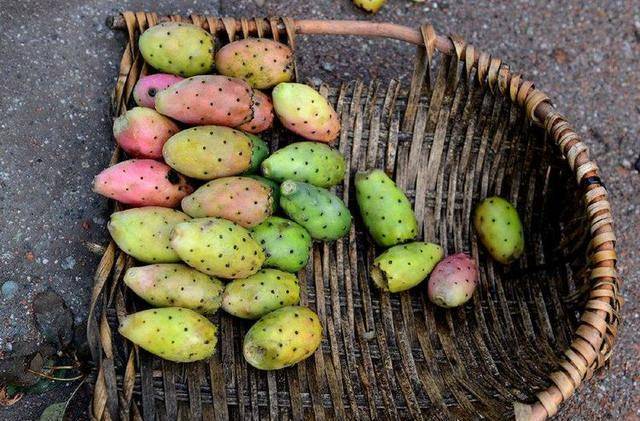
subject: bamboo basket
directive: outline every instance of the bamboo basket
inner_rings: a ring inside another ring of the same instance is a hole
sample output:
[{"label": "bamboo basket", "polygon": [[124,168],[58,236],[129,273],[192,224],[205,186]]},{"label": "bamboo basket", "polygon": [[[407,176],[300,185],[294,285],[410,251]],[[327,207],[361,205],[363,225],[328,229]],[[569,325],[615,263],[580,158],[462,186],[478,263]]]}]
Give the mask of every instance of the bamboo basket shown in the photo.
[{"label": "bamboo basket", "polygon": [[[579,385],[609,360],[620,320],[620,298],[612,217],[607,191],[585,145],[545,94],[499,59],[465,42],[460,36],[438,36],[430,24],[414,29],[386,23],[295,20],[290,18],[240,19],[193,15],[186,17],[127,12],[110,19],[111,28],[127,30],[128,36],[112,101],[113,117],[122,114],[131,103],[131,92],[138,78],[149,71],[137,49],[137,38],[146,28],[166,20],[194,22],[215,35],[219,45],[248,36],[271,37],[295,47],[295,34],[334,34],[387,37],[418,45],[410,84],[351,81],[334,87],[320,86],[341,117],[343,129],[337,146],[347,159],[350,176],[360,169],[379,167],[394,177],[413,202],[424,241],[440,242],[447,251],[468,251],[480,264],[480,286],[472,301],[462,308],[446,311],[429,304],[422,286],[401,294],[388,295],[373,287],[367,271],[377,251],[357,220],[347,237],[329,244],[315,243],[310,263],[300,274],[303,303],[318,312],[325,330],[322,345],[313,357],[293,367],[275,372],[261,372],[245,364],[240,343],[250,324],[220,313],[211,318],[220,327],[218,351],[210,360],[191,364],[176,364],[158,359],[123,339],[116,331],[118,319],[145,306],[121,282],[123,273],[134,261],[110,242],[97,269],[88,322],[88,339],[97,368],[90,411],[95,420],[136,419],[217,419],[506,419],[538,420],[553,416]],[[490,193],[504,196],[516,205],[525,226],[526,255],[510,268],[493,263],[479,246],[470,224],[472,208]],[[295,138],[277,127],[265,137],[273,149]],[[354,209],[355,201],[351,176],[334,190]],[[111,164],[122,155],[116,147]]]}]

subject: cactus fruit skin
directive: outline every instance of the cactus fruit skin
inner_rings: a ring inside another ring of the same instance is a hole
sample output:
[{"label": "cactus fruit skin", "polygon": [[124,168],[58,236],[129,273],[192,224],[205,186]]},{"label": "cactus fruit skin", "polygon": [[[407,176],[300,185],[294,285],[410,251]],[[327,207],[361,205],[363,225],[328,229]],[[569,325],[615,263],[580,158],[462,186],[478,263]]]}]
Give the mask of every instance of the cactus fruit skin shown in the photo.
[{"label": "cactus fruit skin", "polygon": [[133,93],[134,100],[138,106],[151,108],[155,108],[155,97],[158,92],[167,88],[184,79],[183,77],[165,73],[158,73],[145,76],[139,79],[134,88]]},{"label": "cactus fruit skin", "polygon": [[235,127],[251,120],[252,116],[252,103],[253,91],[247,83],[242,80],[230,78],[218,75],[205,75],[191,77],[177,83],[157,94],[155,106],[157,111],[162,114],[187,124],[208,125],[219,125]]},{"label": "cactus fruit skin", "polygon": [[298,304],[300,297],[300,289],[297,278],[293,274],[273,269],[263,269],[255,274],[243,279],[237,279],[227,284],[222,299],[222,308],[231,315],[245,319],[257,319],[270,312],[282,307]]},{"label": "cactus fruit skin", "polygon": [[351,225],[351,214],[342,200],[328,190],[305,183],[288,180],[280,185],[280,204],[285,213],[293,220],[307,229],[313,239],[328,241],[340,238],[347,234]]},{"label": "cactus fruit skin", "polygon": [[275,370],[291,366],[311,356],[320,345],[322,338],[322,327],[316,313],[306,307],[296,306],[288,306],[276,310],[265,315],[252,326],[245,336],[243,346],[243,353],[247,362],[255,368],[263,370]]},{"label": "cactus fruit skin", "polygon": [[141,107],[134,107],[119,117],[114,120],[113,131],[116,141],[125,152],[130,156],[134,158],[147,158],[156,159],[162,157],[162,148],[165,142],[173,135],[179,131],[178,126],[168,118],[158,113],[153,109]]},{"label": "cactus fruit skin", "polygon": [[149,206],[140,208],[135,208],[113,213],[107,227],[113,239],[121,250],[142,262],[149,263],[171,263],[180,261],[180,258],[170,245],[170,234],[172,229],[176,224],[190,220],[189,216],[177,210],[160,207]]},{"label": "cactus fruit skin", "polygon": [[164,307],[175,306],[190,309],[202,314],[213,314],[221,307],[222,295],[224,288],[222,282],[214,277],[204,274],[182,264],[157,264],[130,268],[125,272],[124,283],[148,303],[155,307]]},{"label": "cactus fruit skin", "polygon": [[211,217],[197,219],[176,225],[171,232],[171,246],[184,262],[201,272],[218,277],[229,279],[245,278],[257,272],[261,267],[265,258],[263,250],[246,229],[230,221],[220,218]]},{"label": "cactus fruit skin", "polygon": [[184,177],[165,164],[151,159],[131,159],[112,166],[104,170],[94,178],[92,188],[94,192],[128,205],[137,206],[155,206],[174,207],[178,205],[183,198],[194,190],[187,182]]},{"label": "cactus fruit skin", "polygon": [[277,116],[284,126],[288,129],[307,139],[329,143],[336,139],[340,132],[340,122],[337,114],[331,105],[319,92],[307,85],[296,83],[281,83],[274,88],[272,92],[273,105]]},{"label": "cactus fruit skin", "polygon": [[356,174],[355,179],[356,198],[364,224],[376,243],[381,246],[391,246],[414,239],[418,232],[418,224],[410,203],[406,196],[382,170],[374,170],[369,172],[360,172]]},{"label": "cactus fruit skin", "polygon": [[320,187],[328,188],[339,183],[344,179],[346,166],[344,158],[338,151],[324,144],[313,142],[297,142],[289,145],[275,152],[262,163],[262,172],[267,177],[281,182],[287,180],[302,181]]},{"label": "cactus fruit skin", "polygon": [[166,22],[152,27],[143,32],[139,39],[139,49],[146,62],[159,71],[185,77],[210,73],[214,66],[214,40],[213,36],[199,27],[186,23]]},{"label": "cactus fruit skin", "polygon": [[250,38],[232,42],[222,47],[216,54],[215,58],[217,71],[221,74],[246,80],[254,88],[263,89],[272,87],[282,82],[287,82],[293,79],[293,51],[286,45],[273,40],[262,38]]},{"label": "cactus fruit skin", "polygon": [[120,334],[147,351],[164,359],[176,362],[191,362],[206,359],[214,353],[217,340],[216,333],[218,328],[203,316],[189,309],[176,307],[167,307],[141,311],[127,316],[121,321],[118,330]]},{"label": "cactus fruit skin", "polygon": [[295,222],[275,216],[271,216],[251,230],[252,237],[263,247],[266,257],[264,264],[265,267],[274,267],[289,272],[296,272],[305,267],[309,259],[312,244],[312,240],[310,235],[305,228]]},{"label": "cactus fruit skin", "polygon": [[524,240],[523,229],[521,221],[517,211],[511,203],[504,199],[499,197],[490,197],[483,200],[476,208],[474,214],[474,226],[479,235],[480,240],[492,257],[497,261],[503,264],[509,264],[520,257],[524,250]]},{"label": "cactus fruit skin", "polygon": [[265,94],[258,90],[254,90],[253,102],[251,107],[252,111],[252,116],[251,120],[237,127],[238,129],[250,133],[259,133],[269,129],[272,127],[274,118],[273,105],[270,98]]},{"label": "cactus fruit skin", "polygon": [[234,222],[246,228],[257,225],[271,215],[273,211],[273,201],[272,190],[259,181],[248,177],[226,177],[210,181],[197,189],[194,193],[182,199],[182,208],[184,212],[195,218],[210,217],[220,217]]},{"label": "cactus fruit skin", "polygon": [[247,175],[247,177],[254,179],[260,182],[264,185],[272,189],[273,205],[273,213],[275,213],[279,205],[280,201],[280,185],[274,181],[261,176],[255,175]]},{"label": "cactus fruit skin", "polygon": [[419,242],[406,243],[408,244],[397,245],[386,250],[375,259],[371,271],[371,276],[374,282],[380,289],[394,293],[407,290],[421,283],[429,274],[440,260],[445,256],[442,247],[436,244]]},{"label": "cactus fruit skin", "polygon": [[386,0],[352,0],[355,5],[364,10],[371,13],[375,13],[379,11],[381,7],[385,4]]},{"label": "cactus fruit skin", "polygon": [[467,302],[471,297],[477,286],[477,281],[478,273],[475,261],[463,253],[458,253],[453,255],[448,256],[438,263],[431,275],[428,282],[428,296],[431,302],[443,308],[451,308],[459,306]]},{"label": "cactus fruit skin", "polygon": [[231,128],[219,126],[200,126],[184,130],[171,137],[165,144],[163,148],[163,156],[167,164],[179,172],[193,178],[205,180],[240,174],[248,170],[251,163],[253,143],[244,133]]},{"label": "cactus fruit skin", "polygon": [[262,162],[268,157],[270,152],[267,143],[257,136],[250,133],[244,133],[251,141],[252,145],[252,150],[250,164],[249,168],[243,174],[255,174],[258,170]]}]

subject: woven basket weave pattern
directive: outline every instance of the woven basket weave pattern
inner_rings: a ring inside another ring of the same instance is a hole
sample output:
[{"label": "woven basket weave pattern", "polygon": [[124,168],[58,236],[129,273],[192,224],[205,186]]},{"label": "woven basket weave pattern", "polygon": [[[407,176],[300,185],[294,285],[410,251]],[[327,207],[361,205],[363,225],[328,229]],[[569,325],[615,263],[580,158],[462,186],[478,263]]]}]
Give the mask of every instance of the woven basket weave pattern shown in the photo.
[{"label": "woven basket weave pattern", "polygon": [[[480,288],[472,302],[460,310],[444,311],[431,306],[421,288],[395,295],[382,294],[372,286],[367,270],[376,254],[358,220],[347,238],[328,244],[315,244],[311,263],[299,275],[302,288],[301,302],[317,311],[325,328],[322,347],[313,357],[292,368],[266,373],[252,369],[242,358],[241,343],[249,324],[218,313],[212,320],[220,326],[219,348],[212,360],[190,364],[165,362],[128,343],[115,332],[118,319],[143,307],[124,286],[120,277],[133,262],[111,242],[97,270],[88,331],[98,370],[91,410],[94,419],[182,419],[381,418],[507,418],[516,411],[520,416],[552,415],[577,386],[608,359],[616,333],[619,306],[611,214],[604,189],[582,143],[544,95],[498,60],[467,45],[460,37],[438,38],[430,25],[419,31],[425,47],[419,47],[408,93],[396,80],[386,84],[352,81],[335,88],[320,86],[340,115],[343,129],[337,146],[346,157],[350,173],[375,167],[387,170],[412,200],[424,240],[437,242],[450,252],[466,251],[480,262]],[[479,200],[495,193],[514,202],[523,218],[527,248],[525,257],[509,270],[493,263],[478,246],[470,223],[472,210]],[[222,42],[249,36],[269,36],[295,46],[296,21],[284,18],[245,20],[191,16],[189,20],[219,35]],[[137,50],[137,35],[159,20],[154,14],[123,14],[129,37],[113,99],[114,116],[125,112],[135,81],[149,70]],[[355,209],[352,177],[347,177],[334,191]],[[273,149],[295,139],[290,133],[275,129],[268,138]],[[438,48],[448,42],[453,54],[439,54]],[[117,148],[112,163],[120,159]]]}]

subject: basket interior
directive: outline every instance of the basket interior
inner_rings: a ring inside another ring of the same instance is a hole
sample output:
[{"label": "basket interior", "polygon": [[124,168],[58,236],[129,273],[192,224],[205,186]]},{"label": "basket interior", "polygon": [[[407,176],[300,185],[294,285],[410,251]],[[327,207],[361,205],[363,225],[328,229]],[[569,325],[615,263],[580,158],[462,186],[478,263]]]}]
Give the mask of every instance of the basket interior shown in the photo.
[{"label": "basket interior", "polygon": [[[550,385],[547,374],[555,368],[562,350],[569,344],[584,290],[587,222],[575,182],[562,157],[543,131],[528,122],[522,109],[478,83],[474,73],[470,79],[455,57],[437,56],[419,98],[410,101],[404,86],[394,80],[387,83],[352,81],[337,87],[320,86],[341,115],[343,131],[337,146],[346,157],[350,176],[334,190],[351,208],[355,220],[348,237],[332,243],[315,243],[311,261],[299,275],[303,303],[318,312],[325,330],[322,346],[311,358],[291,368],[267,373],[248,367],[242,356],[242,339],[251,324],[220,312],[211,319],[219,326],[219,346],[212,360],[190,364],[169,363],[133,347],[116,333],[117,318],[146,307],[120,281],[123,269],[134,262],[117,250],[107,316],[111,328],[116,376],[110,381],[125,391],[121,414],[142,412],[144,419],[223,419],[340,418],[377,418],[385,415],[400,418],[510,417],[513,401],[532,401],[537,391]],[[467,251],[479,262],[480,286],[472,301],[459,309],[441,310],[428,302],[425,283],[405,293],[388,295],[373,287],[368,267],[378,253],[359,220],[353,185],[355,171],[383,167],[409,195],[420,223],[421,239],[439,243],[450,253]],[[501,195],[515,204],[523,220],[527,255],[508,268],[493,262],[479,245],[470,223],[473,206],[489,195]],[[263,137],[275,149],[299,138],[277,127]]]}]

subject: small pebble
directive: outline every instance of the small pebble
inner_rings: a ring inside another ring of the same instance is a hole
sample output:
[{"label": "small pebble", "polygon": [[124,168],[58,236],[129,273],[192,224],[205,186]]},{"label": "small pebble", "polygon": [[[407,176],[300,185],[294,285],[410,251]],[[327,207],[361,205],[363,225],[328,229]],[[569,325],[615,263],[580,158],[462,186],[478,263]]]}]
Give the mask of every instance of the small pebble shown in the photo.
[{"label": "small pebble", "polygon": [[75,257],[69,256],[64,259],[64,260],[61,264],[61,266],[63,269],[70,270],[74,268],[76,263]]},{"label": "small pebble", "polygon": [[635,162],[634,167],[636,171],[640,172],[640,157],[638,157],[638,158]]},{"label": "small pebble", "polygon": [[19,286],[16,282],[12,281],[8,281],[3,283],[1,290],[3,297],[8,298],[12,298],[18,290]]},{"label": "small pebble", "polygon": [[329,72],[334,70],[335,69],[335,65],[331,64],[332,63],[324,62],[326,63],[322,63],[322,67],[325,71],[329,71]]}]

